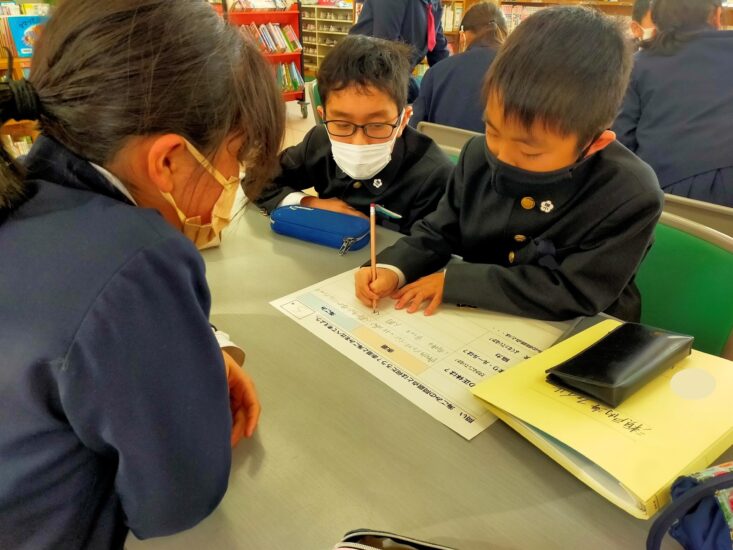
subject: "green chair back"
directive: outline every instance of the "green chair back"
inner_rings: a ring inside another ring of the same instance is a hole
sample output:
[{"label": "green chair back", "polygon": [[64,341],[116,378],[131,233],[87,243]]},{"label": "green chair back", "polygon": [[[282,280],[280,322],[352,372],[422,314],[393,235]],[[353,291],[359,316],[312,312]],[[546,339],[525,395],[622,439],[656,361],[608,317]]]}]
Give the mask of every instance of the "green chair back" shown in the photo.
[{"label": "green chair back", "polygon": [[420,121],[417,126],[417,130],[431,138],[454,163],[457,163],[461,150],[467,141],[473,137],[478,136],[484,135],[466,130],[423,121]]},{"label": "green chair back", "polygon": [[641,266],[636,279],[642,298],[642,322],[657,327],[695,336],[694,349],[720,356],[733,330],[733,239],[694,222],[664,212],[655,232],[655,242]]},{"label": "green chair back", "polygon": [[318,90],[317,82],[318,81],[314,80],[306,83],[306,89],[308,96],[313,112],[314,118],[317,124],[322,124],[323,121],[318,112],[317,108],[322,105],[321,97]]}]

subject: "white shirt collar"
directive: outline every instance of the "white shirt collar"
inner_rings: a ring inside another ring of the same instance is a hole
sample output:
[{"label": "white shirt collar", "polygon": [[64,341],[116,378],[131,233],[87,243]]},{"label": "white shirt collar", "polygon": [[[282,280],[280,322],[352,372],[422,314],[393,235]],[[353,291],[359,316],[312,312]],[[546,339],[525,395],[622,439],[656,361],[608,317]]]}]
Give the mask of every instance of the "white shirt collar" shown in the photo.
[{"label": "white shirt collar", "polygon": [[119,191],[137,207],[137,203],[120,179],[110,172],[103,167],[91,162],[89,163],[102,175],[108,180],[111,185]]}]

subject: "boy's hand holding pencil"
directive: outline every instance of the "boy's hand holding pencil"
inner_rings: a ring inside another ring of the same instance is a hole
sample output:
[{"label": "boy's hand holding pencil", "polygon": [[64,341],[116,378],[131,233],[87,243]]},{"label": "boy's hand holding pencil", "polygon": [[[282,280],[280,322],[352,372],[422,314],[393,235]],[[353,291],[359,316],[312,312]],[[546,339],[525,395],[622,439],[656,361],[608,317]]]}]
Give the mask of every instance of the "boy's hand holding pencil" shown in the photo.
[{"label": "boy's hand holding pencil", "polygon": [[357,271],[355,275],[355,286],[357,298],[365,305],[372,308],[373,302],[392,295],[397,289],[399,283],[399,279],[396,273],[390,269],[382,268],[376,268],[376,277],[373,275],[371,267],[364,267]]},{"label": "boy's hand holding pencil", "polygon": [[364,267],[357,271],[355,276],[356,296],[365,306],[372,307],[374,300],[379,300],[386,297],[390,297],[396,300],[395,309],[401,309],[406,308],[409,313],[415,313],[427,302],[424,313],[429,316],[435,312],[442,302],[445,279],[445,272],[440,272],[429,275],[409,284],[398,290],[399,278],[394,271],[384,268],[376,268],[376,277],[373,276],[371,267]]}]

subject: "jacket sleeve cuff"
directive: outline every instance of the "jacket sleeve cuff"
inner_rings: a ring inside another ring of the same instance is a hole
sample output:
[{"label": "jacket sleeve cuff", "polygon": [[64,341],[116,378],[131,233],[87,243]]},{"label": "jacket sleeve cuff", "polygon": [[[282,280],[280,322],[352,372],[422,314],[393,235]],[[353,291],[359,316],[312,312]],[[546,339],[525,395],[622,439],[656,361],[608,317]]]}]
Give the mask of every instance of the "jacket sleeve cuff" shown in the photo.
[{"label": "jacket sleeve cuff", "polygon": [[245,354],[244,350],[232,342],[228,334],[213,327],[212,329],[220,348],[225,351],[235,360],[238,365],[242,366],[245,359]]},{"label": "jacket sleeve cuff", "polygon": [[278,205],[278,207],[293,206],[300,205],[302,199],[308,195],[302,192],[292,192],[287,195],[282,199]]},{"label": "jacket sleeve cuff", "polygon": [[400,288],[406,284],[406,278],[402,270],[395,266],[390,264],[384,264],[378,263],[376,267],[381,268],[387,269],[393,271],[398,277],[398,288]]}]

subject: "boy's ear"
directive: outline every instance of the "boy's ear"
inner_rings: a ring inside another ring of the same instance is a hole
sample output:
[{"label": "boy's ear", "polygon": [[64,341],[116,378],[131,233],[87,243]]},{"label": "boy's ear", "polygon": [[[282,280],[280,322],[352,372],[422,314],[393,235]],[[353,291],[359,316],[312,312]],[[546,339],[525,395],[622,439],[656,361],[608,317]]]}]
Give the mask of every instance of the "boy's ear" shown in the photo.
[{"label": "boy's ear", "polygon": [[324,107],[320,105],[317,107],[317,111],[319,115],[322,120],[325,119],[325,110],[322,108]]},{"label": "boy's ear", "polygon": [[[467,40],[465,31],[461,30],[459,32],[459,38],[458,45],[459,43],[458,52],[454,52],[457,53],[461,53],[466,51],[467,47]],[[462,26],[461,29],[463,28]]]},{"label": "boy's ear", "polygon": [[400,138],[411,117],[413,112],[413,108],[410,104],[405,107],[404,115],[400,127],[398,128],[398,132],[397,137]]},{"label": "boy's ear", "polygon": [[597,152],[602,150],[616,140],[616,133],[610,130],[604,130],[594,142],[592,142],[584,158],[589,156]]},{"label": "boy's ear", "polygon": [[630,29],[633,36],[637,39],[641,39],[643,35],[643,31],[641,25],[635,21],[632,20],[630,23]]}]

